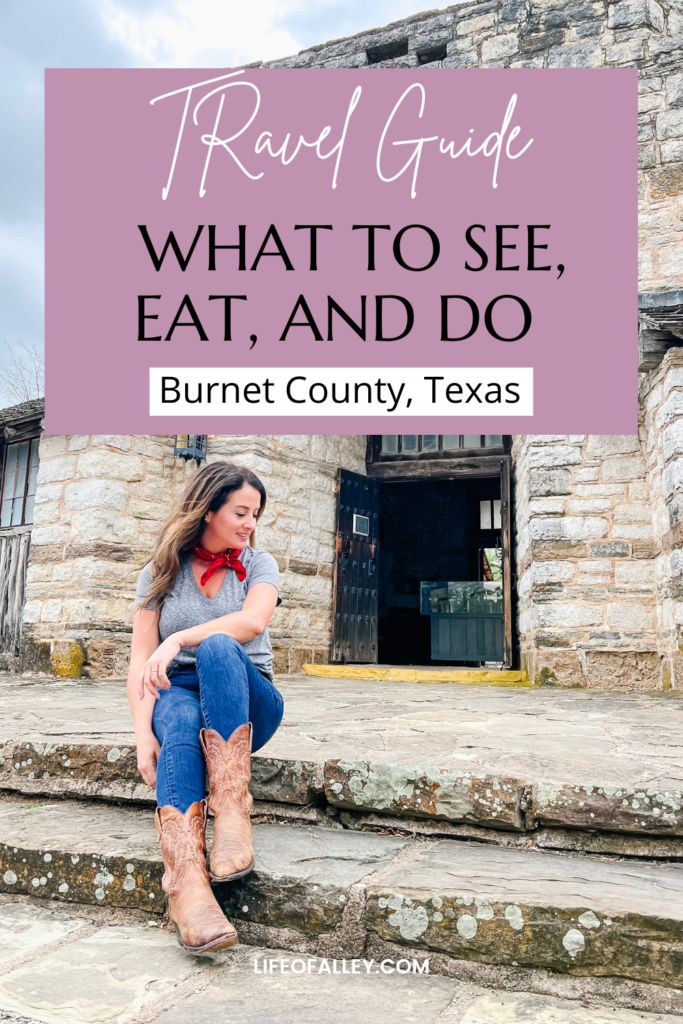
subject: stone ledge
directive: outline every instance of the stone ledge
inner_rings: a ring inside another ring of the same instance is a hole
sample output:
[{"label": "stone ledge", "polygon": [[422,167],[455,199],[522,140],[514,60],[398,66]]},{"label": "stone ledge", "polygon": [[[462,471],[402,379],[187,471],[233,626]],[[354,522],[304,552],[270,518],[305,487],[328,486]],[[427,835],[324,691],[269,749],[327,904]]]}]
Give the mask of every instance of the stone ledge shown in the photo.
[{"label": "stone ledge", "polygon": [[[474,824],[483,828],[532,832],[540,826],[657,837],[683,837],[683,788],[536,783],[489,772],[451,772],[420,760],[408,765],[403,758],[397,762],[332,759],[312,761],[260,756],[252,757],[251,791],[255,800],[299,807],[325,804],[359,814],[373,812],[418,821],[444,821],[456,824]],[[0,748],[0,789],[15,793],[153,804],[153,793],[139,778],[132,737],[130,746],[112,746],[102,743],[63,743],[7,740]]]},{"label": "stone ledge", "polygon": [[[252,792],[256,800],[294,808],[344,809],[355,816],[376,813],[413,822],[438,822],[531,833],[540,826],[634,837],[683,837],[683,702],[676,696],[650,696],[582,690],[531,689],[328,680],[322,686],[310,677],[279,679],[287,710],[280,730],[253,758]],[[115,801],[151,802],[153,794],[138,775],[124,684],[30,679],[0,676],[0,788],[35,795],[86,797]]]},{"label": "stone ledge", "polygon": [[[337,1024],[354,1024],[370,1015],[377,1024],[395,1024],[399,1005],[402,1018],[433,1024],[457,1020],[473,1024],[512,1024],[533,1019],[537,1024],[604,1024],[672,1024],[683,1003],[682,992],[657,986],[597,979],[579,979],[546,972],[524,972],[523,992],[518,969],[460,963],[457,977],[446,977],[439,969],[440,956],[372,940],[372,948],[363,951],[363,962],[294,955],[279,943],[241,944],[222,955],[219,967],[212,959],[198,960],[184,953],[157,921],[95,908],[77,908],[19,897],[1,897],[0,946],[7,968],[0,980],[0,1020],[12,1024],[30,1024],[36,1013],[49,1024],[65,1024],[65,1012],[83,1024],[121,1024],[132,1019],[159,1024],[200,1024],[209,1020],[241,1024],[286,1019],[304,1022],[332,1020]],[[399,960],[414,959],[415,973],[384,972],[379,965],[382,959]]]},{"label": "stone ledge", "polygon": [[[218,890],[227,912],[236,922],[280,929],[295,943],[305,939],[310,953],[335,943],[350,954],[360,955],[369,932],[397,944],[437,952],[458,960],[539,967],[567,974],[618,977],[682,988],[683,984],[683,877],[676,867],[646,866],[497,848],[446,840],[412,840],[308,827],[263,824],[254,828],[256,867],[250,875]],[[99,906],[162,910],[161,861],[149,813],[63,801],[30,802],[4,797],[0,803],[0,890]]]}]

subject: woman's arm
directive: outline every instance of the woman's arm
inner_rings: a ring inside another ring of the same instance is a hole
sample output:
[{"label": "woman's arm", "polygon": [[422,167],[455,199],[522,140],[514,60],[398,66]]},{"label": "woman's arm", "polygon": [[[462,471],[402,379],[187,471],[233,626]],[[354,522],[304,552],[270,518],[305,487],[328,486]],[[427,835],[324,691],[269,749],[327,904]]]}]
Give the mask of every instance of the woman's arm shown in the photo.
[{"label": "woman's arm", "polygon": [[151,723],[155,701],[159,696],[146,693],[140,686],[147,661],[159,646],[158,612],[140,608],[135,613],[133,621],[133,630],[130,661],[127,684],[129,703],[134,726],[139,769],[145,782],[153,787],[156,781],[156,761],[159,750],[159,745],[153,732]]},{"label": "woman's arm", "polygon": [[242,644],[261,634],[267,627],[277,604],[278,590],[272,583],[257,583],[250,588],[241,610],[175,633],[182,647],[194,647],[209,636],[222,633],[232,637]]},{"label": "woman's arm", "polygon": [[267,627],[277,603],[278,591],[274,584],[264,582],[253,585],[248,592],[242,609],[170,635],[149,655],[142,667],[142,685],[154,698],[158,698],[157,687],[167,689],[171,685],[166,674],[166,668],[183,647],[195,647],[203,640],[215,634],[227,634],[242,644],[261,634]]},{"label": "woman's arm", "polygon": [[149,700],[141,687],[141,681],[146,664],[150,657],[160,645],[158,622],[158,612],[141,608],[135,612],[133,620],[133,629],[128,677],[128,697],[136,734],[140,732],[144,734],[151,731],[151,723],[154,705],[154,700]]}]

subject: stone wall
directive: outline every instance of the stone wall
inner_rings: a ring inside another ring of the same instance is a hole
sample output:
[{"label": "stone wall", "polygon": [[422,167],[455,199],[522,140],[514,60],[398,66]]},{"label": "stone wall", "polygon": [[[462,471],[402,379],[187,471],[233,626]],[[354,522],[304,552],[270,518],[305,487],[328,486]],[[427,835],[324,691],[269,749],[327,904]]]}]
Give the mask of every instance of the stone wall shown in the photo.
[{"label": "stone wall", "polygon": [[640,290],[645,292],[669,289],[683,282],[683,202],[683,11],[678,3],[663,0],[482,0],[441,10],[425,12],[392,24],[304,50],[267,66],[352,68],[429,66],[447,68],[501,67],[520,68],[638,67],[639,73],[639,122]]},{"label": "stone wall", "polygon": [[[171,436],[43,436],[23,621],[23,662],[25,667],[100,678],[126,675],[129,651],[132,607],[138,573],[149,557],[172,504],[196,467],[174,456]],[[276,556],[282,573],[282,604],[274,617],[271,630],[277,671],[296,671],[304,661],[328,659],[331,638],[332,574],[336,509],[335,482],[338,465],[364,472],[366,437],[253,436],[211,436],[208,459],[226,458],[247,466],[262,478],[269,496],[256,544]]]},{"label": "stone wall", "polygon": [[332,636],[332,576],[335,551],[336,509],[336,479],[338,467],[365,473],[366,436],[290,436],[217,437],[210,439],[210,458],[225,457],[249,467],[262,479],[268,495],[266,511],[257,531],[256,544],[273,554],[280,568],[283,603],[274,614],[269,630],[273,647],[276,673],[297,672],[305,662],[329,661]]},{"label": "stone wall", "polygon": [[663,683],[661,639],[657,627],[657,604],[655,578],[657,548],[646,468],[646,444],[643,430],[642,436],[526,436],[513,439],[518,616],[522,663],[537,682],[614,688],[659,688]]},{"label": "stone wall", "polygon": [[661,651],[664,657],[664,685],[683,690],[683,349],[672,349],[665,356],[658,370],[643,378],[641,403],[643,407],[647,465],[656,555],[655,566],[657,627]]},{"label": "stone wall", "polygon": [[170,505],[192,471],[185,462],[173,456],[173,440],[169,437],[139,436],[42,436],[40,446],[40,464],[26,586],[22,642],[24,666],[69,675],[120,676],[126,673],[130,639],[130,607],[138,572],[147,559]]}]

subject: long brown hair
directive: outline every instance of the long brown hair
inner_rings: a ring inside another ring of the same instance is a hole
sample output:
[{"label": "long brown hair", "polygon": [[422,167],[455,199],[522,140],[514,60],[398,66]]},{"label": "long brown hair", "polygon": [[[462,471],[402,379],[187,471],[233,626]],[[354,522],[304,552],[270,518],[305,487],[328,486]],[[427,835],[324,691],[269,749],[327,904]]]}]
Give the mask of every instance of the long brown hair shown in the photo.
[{"label": "long brown hair", "polygon": [[216,512],[224,505],[230,494],[246,484],[255,488],[262,498],[258,515],[262,516],[266,503],[266,491],[260,479],[248,469],[225,461],[216,461],[202,466],[186,487],[176,508],[163,527],[151,560],[151,583],[145,598],[138,606],[152,605],[160,609],[166,596],[172,587],[180,569],[180,558],[182,554],[192,550],[198,544],[205,526],[204,517],[209,512]]}]

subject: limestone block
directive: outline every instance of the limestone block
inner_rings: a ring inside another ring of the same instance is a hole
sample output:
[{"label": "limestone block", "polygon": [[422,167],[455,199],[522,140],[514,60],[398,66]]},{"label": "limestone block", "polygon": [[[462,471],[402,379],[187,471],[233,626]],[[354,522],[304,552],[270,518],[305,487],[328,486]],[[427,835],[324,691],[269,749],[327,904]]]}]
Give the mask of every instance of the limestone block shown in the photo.
[{"label": "limestone block", "polygon": [[290,555],[300,559],[307,560],[313,563],[317,563],[319,552],[319,547],[316,541],[311,538],[304,535],[290,537]]},{"label": "limestone block", "polygon": [[569,470],[559,470],[532,470],[529,475],[529,493],[531,497],[540,497],[571,494],[571,474]]},{"label": "limestone block", "polygon": [[568,506],[568,510],[570,514],[577,515],[598,515],[611,509],[612,503],[609,498],[593,497],[578,497],[569,499]]},{"label": "limestone block", "polygon": [[118,481],[95,479],[89,479],[67,484],[64,491],[64,506],[66,510],[97,508],[123,509],[128,495],[128,489],[125,483]]},{"label": "limestone block", "polygon": [[615,567],[615,580],[617,584],[634,584],[651,586],[654,581],[654,564],[652,560],[644,559],[617,563]]},{"label": "limestone block", "polygon": [[667,466],[662,475],[662,484],[665,495],[671,495],[680,490],[683,490],[683,459],[675,459]]},{"label": "limestone block", "polygon": [[604,55],[603,48],[596,42],[591,41],[583,43],[578,43],[552,47],[548,55],[548,63],[550,67],[561,68],[576,68],[599,67],[604,64]]},{"label": "limestone block", "polygon": [[577,484],[597,481],[599,476],[599,469],[596,467],[583,467],[574,471],[574,480]]},{"label": "limestone block", "polygon": [[84,582],[95,582],[110,585],[128,583],[134,590],[137,583],[138,567],[134,567],[132,571],[129,564],[102,559],[91,559],[81,558],[74,561],[74,569],[77,579]]},{"label": "limestone block", "polygon": [[631,65],[637,63],[643,58],[645,47],[645,39],[641,38],[635,38],[616,43],[608,44],[605,50],[605,59],[607,64],[626,65]]},{"label": "limestone block", "polygon": [[628,503],[615,506],[614,513],[614,521],[617,523],[651,523],[651,511],[650,507],[641,503]]},{"label": "limestone block", "polygon": [[631,603],[613,600],[607,605],[607,625],[615,629],[638,630],[653,630],[655,622],[654,608],[646,606],[643,602],[639,601]]},{"label": "limestone block", "polygon": [[[670,279],[670,283],[683,278],[683,248],[678,240],[670,245],[663,245],[660,249],[658,254],[659,260],[659,271],[662,276]],[[680,177],[681,186],[683,189],[683,172]]]},{"label": "limestone block", "polygon": [[59,455],[52,457],[43,459],[42,454],[38,474],[38,485],[51,482],[69,480],[74,477],[76,469],[76,456],[72,455]]},{"label": "limestone block", "polygon": [[84,647],[78,641],[70,640],[61,640],[54,642],[51,646],[50,662],[54,673],[57,677],[72,678],[81,678],[85,657]]},{"label": "limestone block", "polygon": [[40,618],[42,622],[60,622],[63,617],[63,605],[61,601],[57,600],[47,600],[42,603]]},{"label": "limestone block", "polygon": [[457,36],[470,35],[468,34],[476,35],[496,26],[496,12],[490,12],[479,16],[464,18],[460,21],[459,17],[455,19],[455,31]]},{"label": "limestone block", "polygon": [[130,611],[130,602],[122,597],[91,596],[87,598],[81,597],[75,598],[64,598],[62,616],[67,623],[77,624],[101,625],[111,629],[112,625],[121,626],[128,620]]},{"label": "limestone block", "polygon": [[70,561],[56,564],[52,568],[52,580],[56,583],[61,583],[69,581],[73,578],[73,567]]},{"label": "limestone block", "polygon": [[574,572],[574,564],[571,562],[558,560],[535,563],[532,564],[526,576],[530,578],[534,584],[559,583],[567,582],[572,579]]},{"label": "limestone block", "polygon": [[35,506],[51,504],[56,505],[60,502],[64,486],[61,482],[50,484],[43,484],[37,489],[35,497]]},{"label": "limestone block", "polygon": [[92,446],[114,448],[123,451],[132,451],[134,442],[136,447],[144,438],[132,435],[92,435]]},{"label": "limestone block", "polygon": [[638,112],[641,113],[656,111],[662,109],[663,103],[663,98],[661,94],[653,92],[643,94],[641,91],[638,98]]},{"label": "limestone block", "polygon": [[112,541],[122,543],[135,543],[138,536],[138,528],[135,521],[114,510],[87,509],[74,512],[72,518],[71,539],[73,543],[89,543],[95,541]]},{"label": "limestone block", "polygon": [[53,435],[43,434],[40,439],[39,448],[39,456],[41,461],[63,454],[67,447],[65,435]]},{"label": "limestone block", "polygon": [[131,497],[128,504],[128,513],[138,519],[143,519],[152,521],[159,528],[169,515],[169,502],[153,501]]},{"label": "limestone block", "polygon": [[612,531],[613,536],[618,539],[645,540],[652,540],[652,528],[650,524],[614,524]]},{"label": "limestone block", "polygon": [[67,438],[67,447],[69,451],[79,451],[87,447],[91,443],[90,435],[69,435]]},{"label": "limestone block", "polygon": [[236,465],[242,466],[252,471],[258,476],[271,476],[273,469],[273,464],[271,460],[254,453],[243,453],[234,456],[232,460]]},{"label": "limestone block", "polygon": [[667,461],[675,457],[683,456],[683,420],[672,423],[662,432],[662,448],[665,460]]},{"label": "limestone block", "polygon": [[61,506],[61,500],[53,502],[43,503],[34,508],[34,527],[41,527],[46,525],[63,523],[65,518],[63,510]]},{"label": "limestone block", "polygon": [[530,524],[530,536],[532,540],[567,541],[577,541],[601,538],[607,534],[608,525],[605,519],[591,516],[565,516],[558,518],[536,518]]},{"label": "limestone block", "polygon": [[634,453],[640,451],[640,443],[637,435],[589,435],[586,442],[585,449],[588,455],[601,458],[613,455]]},{"label": "limestone block", "polygon": [[527,456],[529,469],[540,468],[548,468],[553,469],[559,466],[575,465],[581,463],[582,459],[581,450],[577,445],[548,444],[535,446],[530,448]]},{"label": "limestone block", "polygon": [[603,480],[607,482],[628,481],[635,479],[642,479],[645,475],[645,466],[643,458],[638,455],[625,455],[606,458],[603,463],[602,470]]},{"label": "limestone block", "polygon": [[628,499],[631,501],[646,501],[649,495],[649,490],[646,481],[636,481],[628,484]]},{"label": "limestone block", "polygon": [[34,564],[28,563],[26,575],[26,581],[27,585],[38,583],[50,582],[53,577],[53,567],[51,564],[39,563]]},{"label": "limestone block", "polygon": [[581,497],[592,498],[611,496],[624,496],[626,487],[622,484],[610,484],[590,483],[577,485],[575,489],[577,496]]},{"label": "limestone block", "polygon": [[683,140],[671,140],[660,143],[660,156],[662,164],[674,163],[679,164],[683,163]]},{"label": "limestone block", "polygon": [[67,526],[62,526],[51,525],[47,526],[34,526],[31,535],[31,542],[32,548],[42,545],[58,545],[65,544],[69,539],[69,530]]},{"label": "limestone block", "polygon": [[608,28],[616,29],[621,28],[634,28],[640,26],[650,27],[662,32],[664,26],[664,13],[661,6],[654,0],[618,0],[608,6]]},{"label": "limestone block", "polygon": [[516,33],[511,32],[503,35],[499,35],[485,40],[482,44],[481,51],[481,58],[482,62],[495,61],[511,56],[517,52],[519,47],[519,41]]},{"label": "limestone block", "polygon": [[613,567],[613,562],[608,559],[583,559],[578,564],[578,568],[581,574],[611,574]]},{"label": "limestone block", "polygon": [[597,626],[602,624],[603,618],[603,608],[583,604],[554,602],[536,605],[535,616],[537,626],[563,628],[569,629],[590,626]]},{"label": "limestone block", "polygon": [[33,624],[40,621],[42,608],[42,601],[36,600],[27,600],[24,605],[22,613],[22,623],[27,624]]},{"label": "limestone block", "polygon": [[566,500],[562,497],[540,497],[538,498],[533,498],[528,502],[527,509],[527,516],[530,518],[538,515],[561,514],[564,510]]},{"label": "limestone block", "polygon": [[656,119],[656,135],[659,140],[675,139],[679,139],[683,137],[683,109],[670,109],[658,113]]},{"label": "limestone block", "polygon": [[80,453],[78,457],[78,471],[80,477],[91,478],[102,478],[115,479],[136,482],[144,479],[144,460],[136,454],[127,454],[107,449],[100,450],[90,449]]},{"label": "limestone block", "polygon": [[288,595],[288,599],[301,601],[305,604],[314,605],[318,602],[322,603],[331,601],[331,580],[319,577],[305,576],[288,572],[282,576],[282,590]]}]

